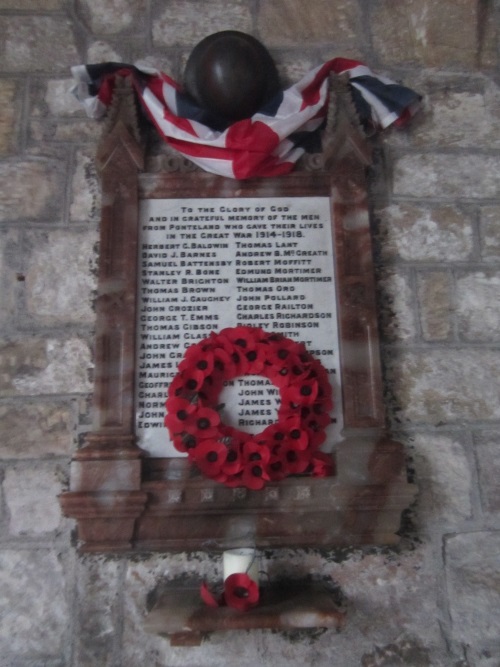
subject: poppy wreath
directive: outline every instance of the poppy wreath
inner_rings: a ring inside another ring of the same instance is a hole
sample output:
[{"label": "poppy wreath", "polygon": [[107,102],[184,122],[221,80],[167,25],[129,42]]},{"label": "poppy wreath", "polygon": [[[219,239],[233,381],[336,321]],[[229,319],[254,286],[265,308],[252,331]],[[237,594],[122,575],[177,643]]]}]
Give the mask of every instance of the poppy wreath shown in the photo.
[{"label": "poppy wreath", "polygon": [[[326,438],[325,428],[331,423],[330,412],[333,406],[332,392],[327,373],[322,364],[309,353],[303,343],[293,341],[278,333],[268,333],[259,328],[240,326],[211,333],[208,337],[189,347],[168,390],[165,423],[175,448],[188,456],[204,475],[229,487],[243,486],[255,490],[261,489],[268,481],[278,481],[290,475],[305,474],[322,477],[333,474],[332,457],[318,450]],[[267,378],[279,389],[280,403],[277,421],[255,435],[231,427],[221,421],[218,398],[226,382],[245,375],[259,375]]]}]

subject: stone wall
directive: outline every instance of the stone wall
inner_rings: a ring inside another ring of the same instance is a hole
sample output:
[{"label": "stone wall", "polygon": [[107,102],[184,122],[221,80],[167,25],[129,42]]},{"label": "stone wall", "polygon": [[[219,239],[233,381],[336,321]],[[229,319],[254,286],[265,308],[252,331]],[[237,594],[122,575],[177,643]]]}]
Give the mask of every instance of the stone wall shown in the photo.
[{"label": "stone wall", "polygon": [[[0,278],[2,282],[0,404],[0,639],[2,667],[218,667],[236,662],[242,667],[296,665],[355,667],[498,667],[500,663],[500,445],[497,430],[500,423],[500,106],[498,32],[500,4],[494,0],[37,0],[0,0]],[[373,226],[376,242],[387,402],[394,435],[406,444],[421,495],[408,521],[400,547],[331,552],[279,551],[264,554],[268,572],[316,572],[337,580],[349,602],[348,622],[344,631],[274,633],[259,631],[213,636],[199,648],[171,648],[166,640],[144,634],[142,627],[148,594],[162,579],[188,573],[210,574],[220,565],[207,554],[149,555],[132,559],[77,555],[72,522],[62,516],[56,496],[68,486],[68,462],[88,424],[99,190],[93,159],[99,131],[69,95],[69,65],[107,60],[149,63],[179,77],[190,49],[205,35],[221,29],[241,29],[261,38],[271,50],[287,82],[333,55],[356,57],[425,94],[425,109],[407,131],[389,131],[379,143],[372,178]]]}]

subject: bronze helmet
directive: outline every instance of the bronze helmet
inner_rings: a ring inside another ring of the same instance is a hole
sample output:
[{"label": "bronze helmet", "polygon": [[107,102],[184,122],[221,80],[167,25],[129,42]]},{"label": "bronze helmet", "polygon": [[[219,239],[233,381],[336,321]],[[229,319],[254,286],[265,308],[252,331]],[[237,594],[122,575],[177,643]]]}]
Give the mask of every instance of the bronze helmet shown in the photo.
[{"label": "bronze helmet", "polygon": [[229,121],[235,121],[252,116],[260,106],[280,90],[280,82],[276,67],[267,49],[255,38],[250,35],[237,31],[228,30],[212,34],[197,44],[189,56],[184,75],[184,89],[197,103],[200,107]]}]

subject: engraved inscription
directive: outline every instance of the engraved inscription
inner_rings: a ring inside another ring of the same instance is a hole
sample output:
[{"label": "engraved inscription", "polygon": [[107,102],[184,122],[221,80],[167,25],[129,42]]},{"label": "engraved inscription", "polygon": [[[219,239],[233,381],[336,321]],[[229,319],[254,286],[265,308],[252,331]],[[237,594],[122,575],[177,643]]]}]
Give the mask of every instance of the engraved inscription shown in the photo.
[{"label": "engraved inscription", "polygon": [[[336,398],[335,424],[331,427],[329,442],[333,441],[342,428],[341,418],[338,334],[330,206],[328,197],[272,197],[261,199],[249,198],[227,199],[152,199],[141,201],[139,265],[139,293],[136,378],[136,431],[140,446],[154,456],[180,456],[171,444],[163,424],[166,392],[186,348],[215,331],[238,325],[257,326],[303,342],[328,370]],[[252,433],[257,433],[276,420],[279,392],[266,378],[247,376],[229,382],[220,399],[226,405],[223,417],[225,422]]]}]

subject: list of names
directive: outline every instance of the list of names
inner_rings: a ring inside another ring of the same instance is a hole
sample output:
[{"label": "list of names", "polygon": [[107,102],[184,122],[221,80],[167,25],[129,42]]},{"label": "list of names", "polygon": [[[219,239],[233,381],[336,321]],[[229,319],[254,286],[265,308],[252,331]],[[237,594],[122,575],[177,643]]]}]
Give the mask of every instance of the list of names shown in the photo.
[{"label": "list of names", "polygon": [[[328,372],[334,391],[336,407],[328,441],[333,443],[341,430],[340,377],[334,264],[329,197],[281,197],[269,198],[143,200],[140,214],[139,291],[136,378],[136,432],[140,446],[154,456],[178,456],[163,424],[167,389],[187,348],[215,331],[239,325],[257,326],[305,343],[309,351],[320,360]],[[267,379],[257,376],[246,376],[229,383],[219,401],[225,404],[222,421],[255,434],[275,421],[279,397],[278,391]]]}]

